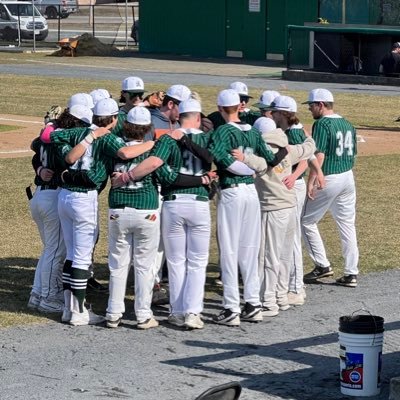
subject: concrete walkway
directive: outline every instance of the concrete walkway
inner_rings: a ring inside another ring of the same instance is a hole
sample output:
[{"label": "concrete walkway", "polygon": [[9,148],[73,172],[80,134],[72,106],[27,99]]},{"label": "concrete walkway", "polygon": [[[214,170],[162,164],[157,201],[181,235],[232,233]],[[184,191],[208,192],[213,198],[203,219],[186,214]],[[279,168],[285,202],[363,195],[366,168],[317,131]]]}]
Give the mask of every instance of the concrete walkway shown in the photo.
[{"label": "concrete walkway", "polygon": [[[240,328],[230,328],[207,323],[203,331],[188,331],[175,329],[166,323],[167,310],[159,308],[157,314],[162,326],[145,332],[135,329],[131,302],[127,306],[129,311],[123,326],[113,330],[102,327],[71,327],[54,321],[42,326],[29,326],[0,330],[0,379],[1,399],[67,399],[126,398],[138,400],[181,400],[193,399],[209,387],[231,381],[239,381],[243,387],[241,400],[289,399],[302,400],[348,399],[340,393],[339,370],[338,320],[340,316],[360,313],[361,308],[385,318],[382,382],[382,394],[371,399],[388,400],[390,378],[400,374],[400,321],[399,292],[400,270],[392,270],[383,273],[360,276],[359,286],[355,289],[339,287],[331,283],[320,285],[309,285],[307,303],[301,307],[293,308],[259,324],[242,323]],[[220,296],[206,299],[205,322],[220,310]]]}]

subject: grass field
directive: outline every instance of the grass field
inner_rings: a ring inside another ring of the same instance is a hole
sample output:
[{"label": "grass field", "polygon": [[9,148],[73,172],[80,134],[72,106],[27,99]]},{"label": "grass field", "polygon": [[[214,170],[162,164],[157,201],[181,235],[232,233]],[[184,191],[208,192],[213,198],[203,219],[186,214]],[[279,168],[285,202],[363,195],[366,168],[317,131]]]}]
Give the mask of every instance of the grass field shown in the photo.
[{"label": "grass field", "polygon": [[19,128],[18,126],[5,125],[1,125],[0,123],[0,133],[3,132],[15,130]]},{"label": "grass field", "polygon": [[[0,171],[2,178],[2,194],[0,198],[1,223],[0,244],[0,327],[28,323],[43,322],[47,320],[35,313],[29,312],[26,306],[38,257],[41,251],[41,244],[37,229],[30,216],[28,201],[25,195],[25,187],[32,183],[33,173],[29,158],[0,159]],[[400,162],[400,155],[359,157],[355,170],[358,194],[357,213],[357,226],[360,251],[360,269],[362,273],[399,267],[400,249],[398,245],[400,212],[397,204],[400,197],[400,188],[398,184],[397,168]],[[47,79],[42,77],[3,75],[0,81],[0,113],[39,116],[43,116],[48,108],[54,104],[64,105],[72,93],[82,91],[87,92],[97,87],[107,88],[115,98],[119,97],[120,83],[110,79],[101,81],[80,79],[56,78]],[[393,97],[375,96],[355,94],[336,94],[336,111],[349,119],[358,127],[398,130],[398,124],[394,123]],[[340,244],[337,231],[332,219],[328,216],[321,223],[321,231],[326,243],[328,255],[337,274],[342,273],[342,264]],[[108,281],[107,260],[106,222],[107,202],[106,193],[101,194],[101,237],[95,253],[95,261],[97,265],[97,278]],[[220,87],[195,86],[191,89],[198,91],[203,99],[203,107],[206,112],[215,111],[215,99]],[[217,252],[214,236],[211,243],[210,264],[207,291],[219,290],[210,283],[216,274]],[[94,309],[100,312],[105,312],[106,296],[88,298],[94,305]],[[312,120],[305,105],[299,105],[299,116],[303,123],[311,124]],[[307,98],[307,92],[280,91],[293,97],[300,103]],[[148,91],[165,89],[164,85],[145,83]],[[307,269],[310,269],[310,261],[305,257]],[[259,93],[251,93],[256,97]]]}]

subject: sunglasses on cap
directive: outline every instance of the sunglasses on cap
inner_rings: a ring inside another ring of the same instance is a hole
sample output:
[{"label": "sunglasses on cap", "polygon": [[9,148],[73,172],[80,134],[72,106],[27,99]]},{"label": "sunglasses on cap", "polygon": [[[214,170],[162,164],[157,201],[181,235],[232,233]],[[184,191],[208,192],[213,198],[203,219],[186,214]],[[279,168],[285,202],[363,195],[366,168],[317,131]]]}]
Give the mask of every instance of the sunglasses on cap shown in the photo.
[{"label": "sunglasses on cap", "polygon": [[248,103],[250,98],[247,96],[240,96],[240,102],[243,103],[243,102],[247,104]]}]

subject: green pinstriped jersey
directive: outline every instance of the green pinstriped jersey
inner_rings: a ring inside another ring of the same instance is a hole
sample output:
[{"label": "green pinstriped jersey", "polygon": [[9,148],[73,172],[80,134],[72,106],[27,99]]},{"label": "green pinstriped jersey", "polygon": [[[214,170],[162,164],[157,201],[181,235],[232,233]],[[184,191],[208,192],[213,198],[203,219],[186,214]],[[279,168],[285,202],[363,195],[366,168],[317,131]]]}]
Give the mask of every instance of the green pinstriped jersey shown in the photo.
[{"label": "green pinstriped jersey", "polygon": [[[140,181],[131,182],[120,188],[111,188],[109,192],[109,208],[120,208],[129,207],[137,209],[152,210],[157,209],[159,204],[157,187],[153,173],[141,178]],[[127,172],[133,169],[150,155],[147,152],[135,158],[128,160],[115,160],[113,171],[116,172]],[[133,145],[143,143],[141,142],[128,142],[127,145]]]},{"label": "green pinstriped jersey", "polygon": [[121,107],[117,117],[117,122],[115,126],[112,130],[112,134],[113,134],[119,137],[123,137],[123,133],[124,123],[126,121],[127,117],[127,112],[122,108]]},{"label": "green pinstriped jersey", "polygon": [[37,186],[46,185],[55,185],[60,186],[62,183],[60,176],[60,173],[65,170],[67,166],[62,155],[58,146],[54,144],[48,144],[44,143],[38,138],[32,142],[32,149],[38,156],[40,160],[42,167],[50,169],[55,172],[51,180],[49,181],[44,181],[36,174],[34,182]]},{"label": "green pinstriped jersey", "polygon": [[242,183],[253,183],[255,179],[251,176],[242,176],[236,175],[226,170],[235,160],[231,153],[232,149],[240,149],[246,154],[255,154],[265,158],[267,162],[272,161],[275,157],[272,151],[262,138],[259,131],[249,125],[243,124],[233,124],[229,123],[219,127],[219,128],[211,134],[210,150],[214,157],[214,161],[217,166],[220,184],[222,187],[233,184]]},{"label": "green pinstriped jersey", "polygon": [[[286,130],[285,133],[287,135],[288,139],[288,143],[291,145],[303,144],[307,137],[305,134],[303,127],[301,124],[296,124],[298,125],[293,125]],[[305,171],[304,173],[297,178],[298,179],[302,179],[305,175]],[[297,165],[298,164],[294,165],[292,169],[293,171],[296,169]]]},{"label": "green pinstriped jersey", "polygon": [[317,152],[324,153],[324,161],[322,166],[322,170],[325,175],[338,174],[343,173],[352,169],[354,165],[355,157],[357,153],[356,129],[345,119],[336,114],[333,114],[319,119],[314,122],[312,130],[312,135],[316,144]]},{"label": "green pinstriped jersey", "polygon": [[[254,111],[250,110],[250,111],[243,112],[239,112],[239,118],[242,123],[246,123],[250,125],[253,125],[256,120],[261,116],[261,113],[259,112]],[[226,122],[219,111],[215,111],[207,116],[208,120],[209,118],[213,124],[214,128],[214,130],[218,128],[220,126],[226,124]]]},{"label": "green pinstriped jersey", "polygon": [[[69,166],[69,170],[74,171],[85,171],[89,179],[96,185],[97,191],[107,178],[112,169],[112,159],[117,157],[117,153],[119,149],[125,146],[124,140],[112,134],[107,134],[96,140],[87,148],[85,152],[73,165]],[[65,155],[69,147],[73,147],[81,142],[92,130],[91,128],[75,128],[64,130],[56,130],[51,135],[51,142],[62,146],[62,154]],[[86,192],[91,189],[81,186],[76,186],[69,184],[63,184],[62,187],[69,190],[79,192]]]},{"label": "green pinstriped jersey", "polygon": [[[164,161],[164,165],[156,170],[157,180],[161,183],[161,194],[165,196],[173,194],[192,194],[204,196],[208,196],[207,190],[204,186],[184,188],[173,187],[173,183],[176,179],[178,174],[182,174],[196,176],[201,176],[206,172],[210,170],[211,165],[198,158],[188,151],[184,146],[167,135],[163,135],[156,143],[150,155],[158,157]],[[210,140],[210,134],[202,132],[196,129],[182,130],[189,136],[192,141],[203,148],[207,148]]]}]

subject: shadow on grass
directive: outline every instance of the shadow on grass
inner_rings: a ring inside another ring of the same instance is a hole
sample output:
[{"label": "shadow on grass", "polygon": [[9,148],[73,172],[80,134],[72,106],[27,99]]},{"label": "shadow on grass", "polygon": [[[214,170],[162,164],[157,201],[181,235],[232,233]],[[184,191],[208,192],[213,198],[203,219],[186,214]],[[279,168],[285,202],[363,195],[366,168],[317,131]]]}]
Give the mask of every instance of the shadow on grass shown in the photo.
[{"label": "shadow on grass", "polygon": [[388,132],[400,132],[400,126],[398,127],[387,127],[373,126],[363,125],[357,127],[357,131],[361,131],[365,130],[368,131],[370,130]]},{"label": "shadow on grass", "polygon": [[[189,369],[194,369],[199,373],[203,371],[220,376],[224,375],[235,376],[242,379],[239,383],[245,388],[284,399],[310,400],[321,399],[348,399],[348,397],[340,394],[339,367],[339,358],[315,353],[314,345],[319,347],[339,342],[337,333],[328,334],[266,345],[256,345],[248,344],[189,340],[184,343],[192,347],[207,349],[214,351],[203,355],[173,359],[165,362],[170,365],[183,366]],[[298,370],[289,367],[287,371],[280,373],[268,372],[260,374],[252,372],[255,368],[237,368],[236,359],[249,356],[264,357],[269,370],[273,370],[274,363],[280,364],[276,368],[282,370],[282,363],[298,363]],[[390,378],[398,375],[400,360],[400,351],[383,355],[382,390],[379,399],[388,398]],[[385,324],[385,331],[400,330],[400,321]],[[328,398],[326,395],[328,390],[331,394]]]}]

